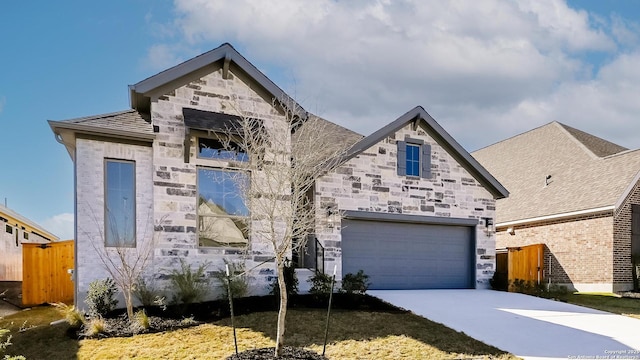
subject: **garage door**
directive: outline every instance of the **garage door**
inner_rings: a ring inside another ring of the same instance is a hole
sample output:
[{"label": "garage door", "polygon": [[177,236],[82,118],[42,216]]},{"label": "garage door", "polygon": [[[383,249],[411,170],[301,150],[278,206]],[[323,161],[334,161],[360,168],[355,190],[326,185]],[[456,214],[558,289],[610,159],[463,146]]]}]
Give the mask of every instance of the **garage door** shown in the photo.
[{"label": "garage door", "polygon": [[342,225],[342,258],[343,274],[356,272],[361,269],[370,276],[371,289],[390,289],[469,288],[473,287],[473,247],[472,227],[466,226],[440,225],[354,220],[344,219]]}]

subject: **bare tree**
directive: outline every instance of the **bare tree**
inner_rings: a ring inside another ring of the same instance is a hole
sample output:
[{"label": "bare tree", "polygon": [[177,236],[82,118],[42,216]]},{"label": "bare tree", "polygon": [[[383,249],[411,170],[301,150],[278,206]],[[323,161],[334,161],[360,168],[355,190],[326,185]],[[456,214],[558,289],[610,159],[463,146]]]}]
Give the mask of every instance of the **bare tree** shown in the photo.
[{"label": "bare tree", "polygon": [[[107,271],[123,295],[129,320],[133,320],[133,299],[135,288],[153,254],[156,238],[155,226],[161,226],[164,222],[165,216],[154,225],[152,218],[153,210],[149,208],[148,218],[144,223],[143,233],[137,236],[133,244],[129,241],[132,234],[123,233],[114,227],[111,231],[114,238],[112,243],[107,246],[104,228],[99,222],[95,212],[89,207],[98,233],[91,233],[85,229],[81,231],[90,240],[89,242],[95,251],[103,268]],[[111,216],[108,208],[104,216]]]},{"label": "bare tree", "polygon": [[274,253],[280,298],[275,355],[281,355],[284,338],[288,297],[283,273],[286,259],[291,256],[292,251],[297,251],[304,247],[306,239],[315,231],[316,212],[309,194],[317,178],[338,166],[349,148],[360,136],[344,136],[346,129],[322,119],[305,113],[291,101],[274,101],[273,107],[281,111],[285,116],[255,117],[256,111],[249,111],[230,104],[240,117],[239,123],[227,127],[222,134],[216,134],[227,151],[236,151],[248,155],[241,161],[230,161],[229,167],[242,169],[251,174],[250,181],[243,181],[242,194],[251,212],[252,243],[268,242]]}]

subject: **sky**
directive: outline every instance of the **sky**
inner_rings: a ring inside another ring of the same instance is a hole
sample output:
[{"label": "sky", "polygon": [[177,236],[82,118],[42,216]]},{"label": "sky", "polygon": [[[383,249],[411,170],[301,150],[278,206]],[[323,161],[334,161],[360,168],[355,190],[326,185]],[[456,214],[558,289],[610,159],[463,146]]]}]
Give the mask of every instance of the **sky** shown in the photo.
[{"label": "sky", "polygon": [[0,165],[0,201],[64,239],[73,238],[73,165],[65,147],[57,143],[46,120],[63,120],[129,109],[128,86],[227,42],[309,111],[367,136],[419,104],[449,133],[470,152],[556,120],[634,150],[640,147],[640,2],[633,0],[446,1],[436,0],[383,0],[373,1],[301,0],[214,0],[10,1],[0,3]]}]

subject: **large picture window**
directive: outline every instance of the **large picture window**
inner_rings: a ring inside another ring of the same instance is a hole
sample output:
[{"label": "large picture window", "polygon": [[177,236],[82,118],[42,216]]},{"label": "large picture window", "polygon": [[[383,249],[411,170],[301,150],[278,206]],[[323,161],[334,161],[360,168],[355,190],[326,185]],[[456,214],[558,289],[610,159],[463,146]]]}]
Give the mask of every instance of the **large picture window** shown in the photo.
[{"label": "large picture window", "polygon": [[112,247],[135,247],[136,243],[135,224],[136,224],[135,209],[135,163],[130,161],[112,160],[105,160],[105,246]]},{"label": "large picture window", "polygon": [[205,247],[245,247],[248,243],[248,220],[249,212],[243,194],[250,181],[246,172],[204,168],[198,168],[198,203],[197,207],[198,223],[198,233],[199,245]]}]

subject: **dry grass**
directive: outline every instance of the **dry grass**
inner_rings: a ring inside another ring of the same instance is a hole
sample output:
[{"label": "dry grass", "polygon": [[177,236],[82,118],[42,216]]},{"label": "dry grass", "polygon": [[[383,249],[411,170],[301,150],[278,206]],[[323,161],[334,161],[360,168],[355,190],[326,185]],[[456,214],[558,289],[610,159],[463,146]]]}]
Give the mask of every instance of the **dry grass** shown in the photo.
[{"label": "dry grass", "polygon": [[640,299],[620,297],[609,293],[574,293],[562,297],[562,299],[573,304],[592,308],[613,313],[624,315],[640,319]]},{"label": "dry grass", "polygon": [[[409,313],[391,313],[336,310],[332,314],[327,355],[330,359],[420,359],[447,358],[486,358],[513,359],[511,355],[477,341],[439,324]],[[65,336],[66,325],[50,326],[41,326],[23,333],[14,333],[14,345],[11,353],[22,353],[29,359],[124,359],[128,358],[151,359],[222,359],[234,353],[232,332],[229,319],[164,333],[138,335],[128,338],[115,338],[75,341]],[[286,340],[287,345],[305,347],[318,352],[322,352],[325,312],[321,310],[289,310]],[[258,312],[236,318],[239,350],[274,346],[276,312]],[[35,309],[30,315],[35,315],[46,323],[59,317],[55,310]],[[21,319],[11,317],[8,321],[22,324]],[[29,316],[30,322],[37,322]]]}]

